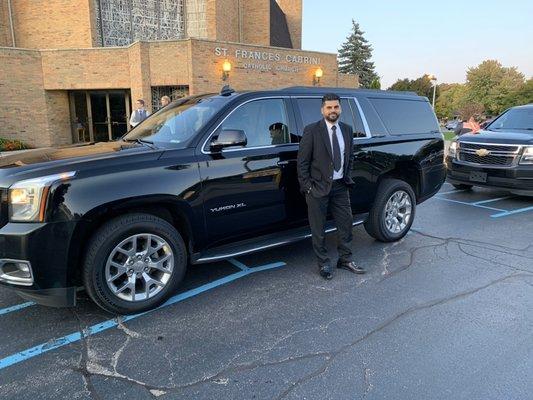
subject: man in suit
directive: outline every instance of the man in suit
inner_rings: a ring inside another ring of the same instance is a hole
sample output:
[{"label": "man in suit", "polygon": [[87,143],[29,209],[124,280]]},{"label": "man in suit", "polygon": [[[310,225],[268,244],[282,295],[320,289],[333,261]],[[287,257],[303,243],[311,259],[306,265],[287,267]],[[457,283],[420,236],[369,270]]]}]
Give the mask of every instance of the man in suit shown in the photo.
[{"label": "man in suit", "polygon": [[326,94],[322,99],[321,112],[324,118],[315,123],[306,126],[299,146],[298,157],[298,177],[301,190],[305,195],[308,208],[308,214],[312,235],[313,249],[317,258],[320,276],[328,280],[332,278],[332,269],[325,244],[325,226],[328,206],[334,219],[338,232],[338,247],[339,259],[337,263],[337,268],[342,268],[357,274],[362,274],[366,271],[354,263],[350,246],[352,239],[353,218],[351,210],[349,189],[354,183],[350,176],[352,160],[353,132],[352,127],[339,121],[341,112],[340,99],[336,94]]},{"label": "man in suit", "polygon": [[150,115],[150,112],[145,109],[145,103],[143,99],[139,99],[136,101],[136,105],[137,109],[131,114],[130,120],[130,124],[132,128],[136,127],[136,126]]}]

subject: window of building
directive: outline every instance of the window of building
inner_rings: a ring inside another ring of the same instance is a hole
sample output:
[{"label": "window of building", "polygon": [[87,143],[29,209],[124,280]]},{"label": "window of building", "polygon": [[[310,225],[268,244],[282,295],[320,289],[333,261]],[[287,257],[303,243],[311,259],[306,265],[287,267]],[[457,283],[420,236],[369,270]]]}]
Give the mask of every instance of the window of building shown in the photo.
[{"label": "window of building", "polygon": [[95,3],[97,26],[102,46],[123,46],[128,45],[138,40],[164,40],[184,38],[186,34],[185,13],[185,0],[94,0]]},{"label": "window of building", "polygon": [[189,95],[189,85],[182,85],[180,86],[156,86],[151,88],[151,98],[152,108],[153,112],[154,112],[162,108],[161,103],[161,98],[164,96],[168,96],[173,101],[185,97]]},{"label": "window of building", "polygon": [[415,134],[426,133],[439,130],[437,122],[430,104],[426,101],[384,98],[368,98],[375,109],[380,118],[391,135]]},{"label": "window of building", "polygon": [[217,130],[218,134],[222,130],[243,130],[247,137],[247,147],[254,147],[285,144],[290,143],[289,126],[285,104],[283,99],[262,99],[249,102],[236,109],[222,124]]}]

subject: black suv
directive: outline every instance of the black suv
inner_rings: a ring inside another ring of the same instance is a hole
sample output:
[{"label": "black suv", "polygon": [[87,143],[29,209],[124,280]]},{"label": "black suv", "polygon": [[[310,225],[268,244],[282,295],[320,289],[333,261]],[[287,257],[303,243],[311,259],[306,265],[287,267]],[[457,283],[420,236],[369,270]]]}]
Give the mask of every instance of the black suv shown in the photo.
[{"label": "black suv", "polygon": [[533,196],[533,104],[511,108],[502,114],[483,130],[476,134],[469,133],[461,136],[455,141],[451,143],[447,157],[448,181],[459,189],[469,189],[473,186],[479,186],[503,189],[515,194]]},{"label": "black suv", "polygon": [[59,306],[75,305],[77,288],[84,287],[96,304],[109,311],[122,314],[142,311],[160,304],[175,291],[188,265],[215,261],[292,242],[310,236],[306,203],[298,185],[296,161],[299,141],[305,125],[320,119],[321,96],[333,91],[341,97],[342,121],[353,127],[354,161],[351,173],[355,184],[351,194],[355,225],[363,222],[368,233],[380,241],[397,241],[405,235],[413,222],[416,205],[429,198],[439,190],[445,178],[443,138],[428,100],[413,93],[361,90],[292,87],[280,90],[236,93],[227,87],[219,94],[193,96],[175,102],[149,117],[119,141],[54,149],[41,149],[2,158],[3,167],[0,171],[1,204],[0,241],[0,283],[15,290],[23,297],[44,304]]}]

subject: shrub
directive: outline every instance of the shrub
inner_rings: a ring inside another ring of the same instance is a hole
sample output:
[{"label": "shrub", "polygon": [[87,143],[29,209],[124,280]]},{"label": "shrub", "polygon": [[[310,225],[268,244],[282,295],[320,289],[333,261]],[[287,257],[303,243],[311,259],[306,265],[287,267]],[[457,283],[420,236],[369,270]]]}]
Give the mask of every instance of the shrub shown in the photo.
[{"label": "shrub", "polygon": [[0,151],[10,151],[28,149],[31,147],[18,140],[15,140],[0,138]]}]

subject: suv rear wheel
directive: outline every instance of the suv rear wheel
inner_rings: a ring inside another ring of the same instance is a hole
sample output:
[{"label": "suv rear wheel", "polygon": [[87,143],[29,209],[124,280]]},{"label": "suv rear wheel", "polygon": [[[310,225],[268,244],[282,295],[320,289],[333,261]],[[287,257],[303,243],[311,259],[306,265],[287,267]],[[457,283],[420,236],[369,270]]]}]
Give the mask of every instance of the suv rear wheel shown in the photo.
[{"label": "suv rear wheel", "polygon": [[96,304],[107,311],[118,314],[127,314],[141,312],[155,307],[167,299],[175,290],[183,278],[187,263],[186,249],[183,239],[173,226],[163,219],[147,214],[128,214],[113,219],[103,225],[91,238],[85,257],[83,276],[84,285],[89,295]]},{"label": "suv rear wheel", "polygon": [[396,241],[404,237],[409,230],[415,217],[416,203],[416,199],[413,191],[410,185],[401,180],[395,179],[384,179],[380,185],[374,203],[367,220],[364,225],[368,234],[378,240],[384,242],[389,242]]}]

